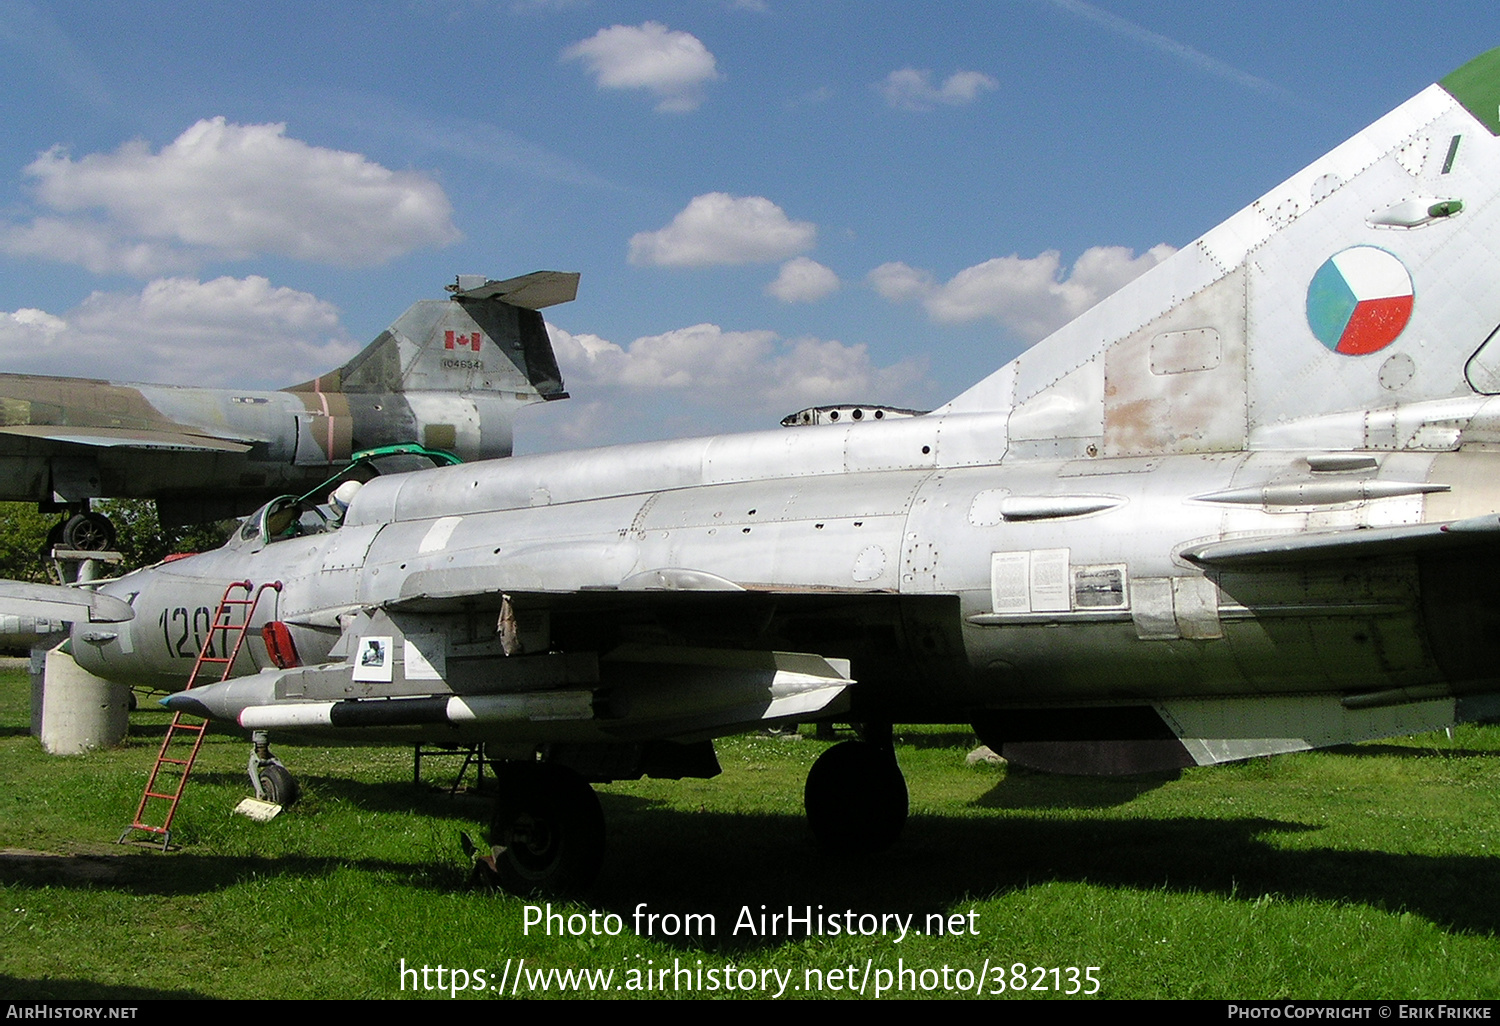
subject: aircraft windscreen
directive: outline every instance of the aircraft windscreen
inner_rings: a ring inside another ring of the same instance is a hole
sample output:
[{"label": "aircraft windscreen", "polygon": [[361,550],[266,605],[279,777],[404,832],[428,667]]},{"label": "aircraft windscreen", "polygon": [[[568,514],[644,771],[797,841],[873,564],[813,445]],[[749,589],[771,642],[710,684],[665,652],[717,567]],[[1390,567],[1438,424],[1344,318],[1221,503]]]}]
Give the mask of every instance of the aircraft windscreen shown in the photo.
[{"label": "aircraft windscreen", "polygon": [[428,469],[434,467],[434,462],[431,458],[415,453],[395,453],[372,458],[367,462],[381,475],[405,473]]},{"label": "aircraft windscreen", "polygon": [[326,508],[292,496],[283,496],[271,501],[243,521],[239,529],[231,535],[225,546],[237,547],[253,543],[262,538],[271,542],[337,530],[339,523]]}]

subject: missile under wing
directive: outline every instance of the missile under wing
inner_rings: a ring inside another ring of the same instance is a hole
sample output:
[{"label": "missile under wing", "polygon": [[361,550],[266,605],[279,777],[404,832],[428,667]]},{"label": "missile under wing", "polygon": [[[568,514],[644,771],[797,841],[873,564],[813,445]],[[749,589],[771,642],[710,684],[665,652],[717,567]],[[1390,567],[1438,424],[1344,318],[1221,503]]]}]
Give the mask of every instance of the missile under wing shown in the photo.
[{"label": "missile under wing", "polygon": [[100,590],[132,602],[135,620],[74,631],[75,658],[98,675],[150,682],[180,681],[225,581],[283,582],[264,618],[275,645],[251,648],[238,679],[168,698],[169,704],[264,730],[341,736],[486,741],[508,784],[494,816],[501,868],[512,888],[563,888],[584,882],[599,865],[602,821],[586,780],[713,773],[712,738],[788,719],[863,722],[867,739],[829,748],[809,774],[805,801],[813,830],[829,844],[889,844],[906,818],[906,791],[888,741],[892,722],[970,722],[989,744],[1020,763],[1077,772],[1127,772],[1198,765],[1427,729],[1500,712],[1500,72],[1496,49],[1423,92],[943,407],[923,415],[529,457],[374,480],[358,494],[339,530],[286,534],[253,517],[223,550],[133,574]]},{"label": "missile under wing", "polygon": [[0,375],[0,501],[30,501],[73,515],[56,541],[70,548],[107,548],[110,532],[100,517],[87,511],[90,499],[111,497],[155,499],[164,526],[244,515],[279,493],[302,492],[325,479],[356,452],[399,443],[418,443],[472,460],[511,455],[512,419],[525,404],[567,397],[539,309],[575,298],[578,274],[543,271],[503,281],[461,275],[448,300],[420,300],[346,365],[308,382],[272,392],[135,384],[27,375]]}]

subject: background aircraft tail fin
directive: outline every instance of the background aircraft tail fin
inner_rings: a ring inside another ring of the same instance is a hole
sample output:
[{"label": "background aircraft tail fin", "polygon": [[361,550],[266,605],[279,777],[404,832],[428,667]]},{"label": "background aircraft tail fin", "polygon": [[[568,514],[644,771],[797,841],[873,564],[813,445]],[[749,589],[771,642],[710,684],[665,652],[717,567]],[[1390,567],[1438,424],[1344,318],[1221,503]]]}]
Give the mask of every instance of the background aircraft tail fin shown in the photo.
[{"label": "background aircraft tail fin", "polygon": [[579,274],[541,271],[504,281],[488,281],[482,276],[460,276],[449,300],[423,300],[412,305],[396,322],[341,368],[286,391],[358,394],[419,392],[504,393],[519,399],[548,400],[566,397],[558,365],[539,309],[575,299]]},{"label": "background aircraft tail fin", "polygon": [[1064,458],[1226,451],[1254,448],[1406,448],[1456,438],[1402,412],[1437,409],[1453,416],[1457,399],[1476,409],[1500,387],[1500,59],[1500,48],[1469,62],[1104,300],[935,413],[1009,411],[1010,450],[1017,455]]}]

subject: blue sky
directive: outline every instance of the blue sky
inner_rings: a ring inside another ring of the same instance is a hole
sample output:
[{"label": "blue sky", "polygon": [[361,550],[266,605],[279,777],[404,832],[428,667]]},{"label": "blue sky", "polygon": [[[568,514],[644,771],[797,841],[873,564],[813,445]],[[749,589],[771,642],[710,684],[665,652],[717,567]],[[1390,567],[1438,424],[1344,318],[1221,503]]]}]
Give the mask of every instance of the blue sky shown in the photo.
[{"label": "blue sky", "polygon": [[0,370],[277,388],[339,365],[418,298],[436,298],[457,272],[507,277],[542,268],[583,272],[578,301],[547,311],[572,399],[525,412],[516,428],[519,452],[770,426],[800,406],[849,400],[929,407],[945,401],[1056,326],[1500,38],[1500,5],[1479,2],[1334,4],[1001,0],[934,5],[798,0],[427,0],[281,4],[55,3],[0,0],[0,74],[6,94],[0,164]]}]

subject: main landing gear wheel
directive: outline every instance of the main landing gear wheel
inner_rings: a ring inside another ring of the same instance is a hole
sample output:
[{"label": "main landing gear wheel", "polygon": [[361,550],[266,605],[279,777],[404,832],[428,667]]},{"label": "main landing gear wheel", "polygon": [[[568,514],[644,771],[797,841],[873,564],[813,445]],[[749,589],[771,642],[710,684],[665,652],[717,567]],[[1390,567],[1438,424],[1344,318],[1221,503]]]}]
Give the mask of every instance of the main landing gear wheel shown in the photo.
[{"label": "main landing gear wheel", "polygon": [[593,789],[573,771],[561,766],[545,763],[528,762],[504,764],[499,775],[500,795],[496,798],[490,843],[503,850],[496,853],[496,870],[503,888],[521,896],[574,894],[587,888],[597,876],[603,861],[605,834],[602,810]]},{"label": "main landing gear wheel", "polygon": [[804,800],[808,823],[820,844],[827,848],[845,852],[872,852],[886,849],[898,840],[908,815],[908,794],[904,778],[891,749],[864,741],[844,741],[826,750],[816,761],[807,777]]}]

